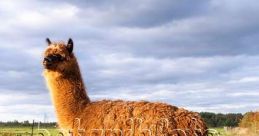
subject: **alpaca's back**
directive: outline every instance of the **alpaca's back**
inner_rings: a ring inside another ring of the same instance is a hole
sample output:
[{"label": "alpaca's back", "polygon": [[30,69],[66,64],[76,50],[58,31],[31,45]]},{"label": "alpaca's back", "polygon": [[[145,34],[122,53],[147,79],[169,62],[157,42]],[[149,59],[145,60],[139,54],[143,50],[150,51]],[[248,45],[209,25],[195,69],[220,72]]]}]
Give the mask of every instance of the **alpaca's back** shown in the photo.
[{"label": "alpaca's back", "polygon": [[186,135],[190,136],[195,135],[202,136],[206,134],[206,126],[203,122],[201,118],[195,113],[191,112],[169,105],[161,103],[139,102],[115,101],[108,101],[104,100],[106,101],[101,101],[89,103],[83,111],[83,113],[79,116],[80,120],[80,127],[78,124],[73,126],[86,131],[83,133],[86,135],[102,135],[102,133],[108,135],[117,134],[118,136],[123,135],[128,135],[137,136],[143,134],[148,135],[158,135],[167,134],[171,135],[176,134],[185,136]]}]

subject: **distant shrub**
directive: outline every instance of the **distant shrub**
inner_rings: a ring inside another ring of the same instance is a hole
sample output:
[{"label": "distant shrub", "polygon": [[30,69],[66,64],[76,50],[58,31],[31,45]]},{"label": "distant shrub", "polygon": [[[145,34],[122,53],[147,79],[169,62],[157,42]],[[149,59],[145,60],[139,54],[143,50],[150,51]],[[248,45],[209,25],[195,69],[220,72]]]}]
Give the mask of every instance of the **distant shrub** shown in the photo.
[{"label": "distant shrub", "polygon": [[201,116],[209,127],[224,127],[222,126],[234,127],[238,126],[239,123],[243,117],[244,116],[240,113],[231,113],[225,114],[217,113],[205,112],[201,112],[200,114]]},{"label": "distant shrub", "polygon": [[[32,122],[31,124],[28,120],[21,122],[19,122],[16,120],[13,121],[3,122],[0,121],[0,127],[30,127],[32,126]],[[44,123],[40,122],[36,122],[35,121],[34,126],[37,126],[38,124],[42,127],[53,127],[57,126],[56,122],[52,122]]]},{"label": "distant shrub", "polygon": [[249,112],[245,113],[245,114],[243,118],[239,124],[240,127],[250,128],[255,129],[259,129],[259,112]]}]

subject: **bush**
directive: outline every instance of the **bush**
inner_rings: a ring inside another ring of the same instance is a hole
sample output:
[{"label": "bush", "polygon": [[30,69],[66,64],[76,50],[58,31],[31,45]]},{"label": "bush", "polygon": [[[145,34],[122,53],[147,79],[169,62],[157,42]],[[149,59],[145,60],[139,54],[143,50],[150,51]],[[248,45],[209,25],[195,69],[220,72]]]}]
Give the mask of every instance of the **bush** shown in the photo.
[{"label": "bush", "polygon": [[239,124],[240,127],[250,128],[254,128],[259,129],[259,112],[249,112],[245,113],[245,114],[243,118]]},{"label": "bush", "polygon": [[218,114],[214,113],[206,112],[201,112],[200,114],[202,118],[203,118],[206,123],[208,127],[224,127],[222,126],[234,127],[238,126],[238,125],[240,121],[243,117],[244,116],[240,113],[232,113],[226,114],[216,113]]}]

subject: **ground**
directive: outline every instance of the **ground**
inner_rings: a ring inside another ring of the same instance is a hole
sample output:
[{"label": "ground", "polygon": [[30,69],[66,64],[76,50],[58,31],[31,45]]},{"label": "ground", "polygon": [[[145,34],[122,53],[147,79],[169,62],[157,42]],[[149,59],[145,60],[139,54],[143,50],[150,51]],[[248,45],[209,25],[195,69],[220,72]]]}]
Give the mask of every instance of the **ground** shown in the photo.
[{"label": "ground", "polygon": [[[1,127],[0,130],[0,136],[18,136],[18,135],[22,136],[27,135],[25,136],[31,135],[32,131],[32,128],[30,127]],[[48,133],[49,131],[49,134],[53,136],[57,136],[59,132],[58,129],[54,128],[49,128],[45,129],[39,128],[41,129],[35,128],[34,129],[33,135],[34,133],[34,135],[43,134],[45,136],[49,136]]]},{"label": "ground", "polygon": [[[30,127],[1,127],[0,130],[0,136],[16,136],[20,134],[21,134],[21,136],[27,135],[25,136],[31,135],[32,131],[32,128]],[[45,136],[49,136],[48,133],[48,131],[51,136],[58,136],[59,132],[63,131],[56,128],[48,128],[44,129],[42,128],[38,129],[38,127],[35,127],[34,130],[33,134],[37,136],[39,134],[43,134]],[[210,136],[233,136],[231,135],[227,135],[227,134],[223,128],[210,128],[211,131],[209,132],[217,132]]]}]

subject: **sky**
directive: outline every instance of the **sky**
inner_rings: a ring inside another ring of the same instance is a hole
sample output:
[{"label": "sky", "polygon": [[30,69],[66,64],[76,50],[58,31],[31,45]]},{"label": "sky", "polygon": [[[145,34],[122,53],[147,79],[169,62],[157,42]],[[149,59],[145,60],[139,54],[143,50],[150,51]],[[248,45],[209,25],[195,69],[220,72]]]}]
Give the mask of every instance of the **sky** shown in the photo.
[{"label": "sky", "polygon": [[53,41],[67,41],[70,36],[74,42],[74,52],[78,59],[89,96],[91,100],[112,99],[135,100],[145,100],[157,102],[163,102],[197,112],[204,111],[220,113],[243,113],[257,110],[259,106],[259,15],[259,2],[255,0],[137,0],[81,0],[43,0],[8,0],[0,2],[0,93],[0,121],[19,120],[55,121],[54,109],[42,75],[42,54],[47,45],[45,41],[47,36]]}]

